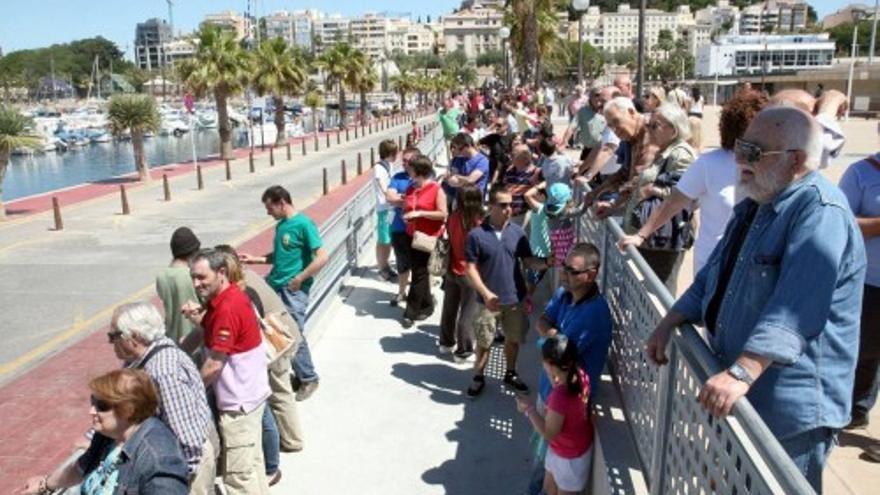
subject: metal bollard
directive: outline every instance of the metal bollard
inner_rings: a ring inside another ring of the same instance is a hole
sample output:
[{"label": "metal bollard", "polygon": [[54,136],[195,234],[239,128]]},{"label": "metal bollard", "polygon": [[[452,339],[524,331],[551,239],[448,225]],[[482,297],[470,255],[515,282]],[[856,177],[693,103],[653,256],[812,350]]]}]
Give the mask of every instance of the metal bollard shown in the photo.
[{"label": "metal bollard", "polygon": [[348,126],[347,128],[346,126],[345,131],[345,135],[346,141],[347,143],[350,139]]},{"label": "metal bollard", "polygon": [[402,150],[403,148],[403,139],[402,135],[398,135],[398,149]]},{"label": "metal bollard", "polygon": [[373,147],[371,147],[370,152],[370,164],[371,168],[375,166],[375,148]]},{"label": "metal bollard", "polygon": [[275,163],[274,156],[274,145],[270,147],[269,152],[270,163],[270,167],[274,167]]},{"label": "metal bollard", "polygon": [[164,199],[166,202],[171,201],[171,196],[170,187],[168,179],[167,174],[163,174],[163,183]]},{"label": "metal bollard", "polygon": [[355,122],[354,129],[354,138],[357,139],[358,139],[358,127],[356,123]]},{"label": "metal bollard", "polygon": [[231,169],[230,160],[226,158],[225,163],[225,171],[226,179],[227,181],[231,181]]},{"label": "metal bollard", "polygon": [[306,146],[306,140],[304,136],[301,141],[301,146],[302,156],[306,156],[307,155]]},{"label": "metal bollard", "polygon": [[336,144],[339,145],[341,144],[341,132],[337,130],[336,133]]},{"label": "metal bollard", "polygon": [[324,168],[323,169],[323,195],[326,196],[329,192],[329,185],[328,172],[326,167]]},{"label": "metal bollard", "polygon": [[253,152],[249,152],[249,172],[251,173],[255,173],[255,165]]},{"label": "metal bollard", "polygon": [[289,139],[286,144],[286,147],[287,161],[291,161],[292,160],[291,145]]},{"label": "metal bollard", "polygon": [[358,175],[364,174],[363,173],[362,160],[362,156],[361,152],[357,152],[357,167]]},{"label": "metal bollard", "polygon": [[318,135],[316,132],[313,137],[314,147],[314,151],[317,152],[319,151],[319,146]]},{"label": "metal bollard", "polygon": [[63,230],[63,223],[61,214],[60,205],[57,197],[53,196],[52,199],[52,203],[54,216],[55,230],[58,231]]},{"label": "metal bollard", "polygon": [[341,181],[342,185],[348,184],[347,183],[347,167],[344,158],[341,162]]},{"label": "metal bollard", "polygon": [[124,184],[120,184],[120,188],[122,208],[122,215],[130,215],[130,210],[126,190]]},{"label": "metal bollard", "polygon": [[203,190],[204,188],[204,184],[202,172],[201,165],[197,165],[196,167],[197,177],[197,184],[198,190]]},{"label": "metal bollard", "polygon": [[326,137],[325,144],[326,144],[325,149],[329,149],[330,147],[330,137],[329,133],[325,133],[325,139]]}]

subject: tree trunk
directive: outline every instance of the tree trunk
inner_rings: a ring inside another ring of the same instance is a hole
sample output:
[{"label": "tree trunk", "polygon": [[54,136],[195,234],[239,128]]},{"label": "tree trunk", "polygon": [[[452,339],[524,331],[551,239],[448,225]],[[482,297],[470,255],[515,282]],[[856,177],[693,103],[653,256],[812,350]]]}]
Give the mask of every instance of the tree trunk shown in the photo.
[{"label": "tree trunk", "polygon": [[317,107],[313,107],[312,110],[312,117],[313,131],[316,136],[318,132],[317,117],[317,112],[316,114]]},{"label": "tree trunk", "polygon": [[344,86],[340,81],[339,86],[339,101],[338,101],[340,117],[340,123],[343,128],[347,127],[346,122],[347,113],[346,96]]},{"label": "tree trunk", "polygon": [[360,99],[361,121],[362,125],[366,125],[367,121],[367,106],[366,91],[361,89],[360,94]]},{"label": "tree trunk", "polygon": [[[151,178],[146,163],[144,151],[144,146],[143,131],[132,129],[131,132],[133,151],[136,169],[138,173],[139,180],[143,182],[150,182]],[[189,131],[194,133],[194,130]]]},{"label": "tree trunk", "polygon": [[[214,90],[218,119],[218,128],[220,139],[220,154],[222,160],[233,158],[231,138],[231,128],[228,116],[227,103],[227,93],[225,87],[219,87]],[[250,109],[248,109],[248,118],[250,118]],[[251,139],[253,142],[253,135]]]},{"label": "tree trunk", "polygon": [[3,203],[2,196],[2,189],[3,183],[9,160],[10,152],[7,150],[0,149],[0,221],[6,220],[6,216],[5,207]]},{"label": "tree trunk", "polygon": [[402,90],[400,92],[400,101],[401,101],[400,106],[400,110],[403,114],[406,104],[406,92]]},{"label": "tree trunk", "polygon": [[277,147],[283,147],[287,139],[285,132],[284,105],[282,96],[275,95],[273,98],[275,109],[274,121],[277,132],[276,138],[274,146]]}]

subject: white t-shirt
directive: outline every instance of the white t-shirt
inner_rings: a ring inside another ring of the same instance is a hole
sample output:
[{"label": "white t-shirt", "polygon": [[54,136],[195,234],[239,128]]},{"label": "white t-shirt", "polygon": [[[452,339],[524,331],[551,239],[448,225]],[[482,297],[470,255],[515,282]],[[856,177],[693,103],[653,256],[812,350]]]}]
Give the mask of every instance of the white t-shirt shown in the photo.
[{"label": "white t-shirt", "polygon": [[723,234],[737,200],[736,193],[737,169],[733,151],[717,149],[703,154],[688,167],[675,187],[688,198],[699,201],[700,217],[699,228],[694,247],[694,275],[703,267]]},{"label": "white t-shirt", "polygon": [[388,204],[385,194],[390,182],[392,164],[390,164],[384,161],[380,161],[373,169],[374,173],[373,188],[376,194],[377,211],[386,211],[392,209],[391,205]]},{"label": "white t-shirt", "polygon": [[[607,144],[613,145],[615,148],[619,147],[621,140],[607,125],[602,134],[600,146],[604,146]],[[600,175],[611,175],[617,172],[621,167],[616,154],[613,154],[610,159],[606,162],[600,170]]]},{"label": "white t-shirt", "polygon": [[832,158],[836,158],[839,154],[845,142],[845,137],[838,123],[834,118],[824,114],[819,114],[814,118],[822,127],[822,140],[823,150],[819,168],[823,169],[828,167]]}]

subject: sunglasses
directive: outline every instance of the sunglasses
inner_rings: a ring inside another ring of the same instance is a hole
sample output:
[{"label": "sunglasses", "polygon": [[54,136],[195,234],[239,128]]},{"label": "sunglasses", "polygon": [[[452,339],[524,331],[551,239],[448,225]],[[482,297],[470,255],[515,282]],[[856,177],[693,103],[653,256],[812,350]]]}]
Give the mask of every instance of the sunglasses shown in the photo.
[{"label": "sunglasses", "polygon": [[736,139],[734,147],[734,155],[736,161],[752,165],[761,161],[765,156],[783,154],[796,151],[791,149],[779,151],[764,151],[759,145],[740,139]]},{"label": "sunglasses", "polygon": [[122,332],[118,330],[114,330],[107,333],[108,341],[108,342],[112,344],[113,343],[122,336]]},{"label": "sunglasses", "polygon": [[111,411],[113,407],[109,402],[99,399],[92,395],[90,398],[90,404],[94,407],[97,412],[106,412]]},{"label": "sunglasses", "polygon": [[596,269],[598,267],[592,266],[593,267],[588,267],[582,270],[578,270],[567,264],[563,264],[563,268],[566,273],[570,275],[581,275],[587,273]]}]

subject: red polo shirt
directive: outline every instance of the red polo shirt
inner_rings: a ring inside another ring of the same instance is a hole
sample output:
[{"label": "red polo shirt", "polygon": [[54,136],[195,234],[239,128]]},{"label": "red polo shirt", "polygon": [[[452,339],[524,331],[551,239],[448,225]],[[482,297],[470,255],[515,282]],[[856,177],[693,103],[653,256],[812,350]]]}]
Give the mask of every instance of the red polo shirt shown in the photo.
[{"label": "red polo shirt", "polygon": [[251,350],[260,345],[262,341],[259,325],[256,318],[255,312],[247,295],[234,284],[231,285],[207,303],[207,309],[202,321],[202,325],[205,331],[204,340],[207,347],[213,351],[233,355]]}]

